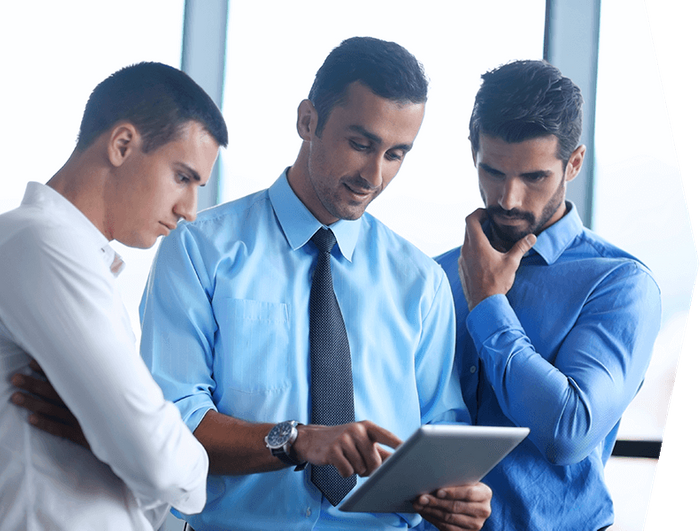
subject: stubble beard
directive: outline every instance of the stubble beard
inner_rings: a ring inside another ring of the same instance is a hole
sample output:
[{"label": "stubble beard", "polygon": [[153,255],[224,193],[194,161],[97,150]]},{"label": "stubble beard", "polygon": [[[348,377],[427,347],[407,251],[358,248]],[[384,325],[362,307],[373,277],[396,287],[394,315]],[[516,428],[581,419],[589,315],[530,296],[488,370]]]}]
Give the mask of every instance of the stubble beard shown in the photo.
[{"label": "stubble beard", "polygon": [[[487,207],[486,209],[490,224],[491,231],[489,238],[493,246],[503,251],[509,251],[516,243],[529,234],[539,235],[557,211],[564,200],[565,192],[565,178],[562,178],[561,184],[545,206],[541,215],[538,219],[530,212],[520,211],[516,209],[507,211],[497,205]],[[525,220],[528,223],[524,229],[520,229],[513,227],[500,225],[494,220],[494,215],[508,216]]]}]

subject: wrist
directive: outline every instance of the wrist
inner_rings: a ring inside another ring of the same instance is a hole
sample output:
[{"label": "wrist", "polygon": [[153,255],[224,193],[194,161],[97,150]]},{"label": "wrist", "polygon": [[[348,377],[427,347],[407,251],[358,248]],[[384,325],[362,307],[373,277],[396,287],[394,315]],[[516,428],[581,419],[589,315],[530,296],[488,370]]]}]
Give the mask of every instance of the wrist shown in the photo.
[{"label": "wrist", "polygon": [[265,439],[265,443],[268,449],[270,449],[272,455],[287,465],[296,466],[295,470],[301,470],[305,467],[307,463],[297,458],[293,448],[298,436],[298,432],[297,428],[300,424],[294,420],[291,420],[279,423],[272,427]]},{"label": "wrist", "polygon": [[297,426],[297,434],[295,438],[288,446],[288,454],[291,459],[297,462],[304,463],[307,461],[302,457],[298,451],[300,447],[299,440],[304,438],[303,434],[306,428],[304,424],[299,423]]}]

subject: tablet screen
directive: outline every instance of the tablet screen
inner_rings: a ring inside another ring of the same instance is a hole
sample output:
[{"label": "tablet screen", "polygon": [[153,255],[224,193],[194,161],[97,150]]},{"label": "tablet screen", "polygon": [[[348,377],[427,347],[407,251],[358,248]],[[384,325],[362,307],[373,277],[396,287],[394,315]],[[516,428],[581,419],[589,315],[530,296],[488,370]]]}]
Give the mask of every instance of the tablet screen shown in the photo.
[{"label": "tablet screen", "polygon": [[422,426],[415,432],[373,473],[338,506],[341,511],[362,512],[415,512],[411,502],[419,495],[431,492],[443,487],[456,486],[479,481],[504,457],[530,433],[528,428],[436,424]]}]

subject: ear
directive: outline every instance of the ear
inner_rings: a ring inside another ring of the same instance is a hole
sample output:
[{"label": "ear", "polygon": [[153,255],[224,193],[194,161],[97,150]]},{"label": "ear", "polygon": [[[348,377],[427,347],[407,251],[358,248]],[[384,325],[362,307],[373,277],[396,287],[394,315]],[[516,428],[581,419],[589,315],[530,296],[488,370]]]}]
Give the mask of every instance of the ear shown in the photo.
[{"label": "ear", "polygon": [[566,181],[568,182],[574,179],[578,175],[581,170],[583,162],[585,155],[586,149],[585,145],[579,145],[574,151],[571,155],[567,164],[566,169]]},{"label": "ear", "polygon": [[318,114],[313,104],[310,100],[306,99],[299,103],[297,121],[297,130],[300,137],[306,141],[310,141],[315,133],[316,128],[318,121]]},{"label": "ear", "polygon": [[124,122],[115,126],[111,131],[109,135],[107,148],[108,152],[108,157],[112,165],[117,167],[121,166],[134,151],[141,149],[140,142],[140,136],[137,130],[131,123]]},{"label": "ear", "polygon": [[471,146],[471,150],[473,161],[475,168],[477,165],[477,152],[474,148],[473,143]]}]

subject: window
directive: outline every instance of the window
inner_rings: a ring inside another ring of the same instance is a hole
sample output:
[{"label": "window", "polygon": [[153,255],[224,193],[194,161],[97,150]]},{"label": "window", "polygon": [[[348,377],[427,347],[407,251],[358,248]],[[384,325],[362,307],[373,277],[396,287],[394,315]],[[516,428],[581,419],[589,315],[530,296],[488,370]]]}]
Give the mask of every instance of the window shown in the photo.
[{"label": "window", "polygon": [[[697,261],[674,143],[648,16],[643,2],[636,0],[619,1],[602,4],[595,145],[596,165],[593,229],[607,239],[638,257],[651,268],[662,290],[663,317],[662,326],[643,388],[624,415],[618,438],[662,440],[670,396],[673,386],[697,270]],[[656,466],[656,461],[613,459],[606,469],[608,481],[616,491],[636,502],[617,504],[618,520],[615,530],[642,529],[650,493]]]},{"label": "window", "polygon": [[370,206],[369,211],[431,256],[460,245],[464,236],[464,216],[481,205],[468,138],[468,121],[482,73],[512,59],[542,58],[545,0],[481,2],[444,1],[429,9],[423,2],[406,2],[398,6],[392,3],[361,0],[342,10],[327,8],[327,3],[319,0],[276,4],[274,10],[264,3],[230,4],[228,33],[226,75],[223,110],[231,133],[230,145],[223,154],[221,200],[227,201],[267,187],[295,160],[300,144],[295,127],[297,105],[307,96],[316,72],[329,52],[344,39],[356,35],[368,35],[401,43],[421,61],[431,82],[425,119],[415,144],[400,172],[387,191]]},{"label": "window", "polygon": [[[0,196],[0,213],[15,208],[21,203],[27,181],[47,182],[69,157],[74,148],[84,107],[94,87],[111,73],[129,64],[152,60],[179,67],[181,52],[184,0],[122,1],[117,10],[113,4],[88,0],[67,0],[63,2],[10,2],[3,4],[0,26],[0,38],[5,64],[2,90],[4,105],[2,144],[4,148],[3,190]],[[140,330],[137,309],[155,248],[147,251],[131,249],[114,242],[114,249],[124,257],[127,267],[118,279],[125,304],[130,313],[134,332]]]}]

